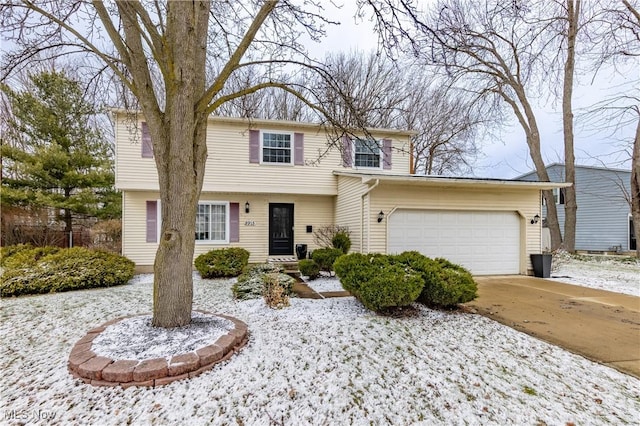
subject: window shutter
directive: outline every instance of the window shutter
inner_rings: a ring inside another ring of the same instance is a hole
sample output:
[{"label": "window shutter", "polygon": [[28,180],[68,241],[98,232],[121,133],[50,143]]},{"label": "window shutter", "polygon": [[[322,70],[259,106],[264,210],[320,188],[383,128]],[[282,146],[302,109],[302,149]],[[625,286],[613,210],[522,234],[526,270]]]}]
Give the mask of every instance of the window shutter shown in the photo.
[{"label": "window shutter", "polygon": [[383,157],[383,169],[386,170],[390,170],[392,167],[392,140],[388,139],[383,139],[383,145],[382,149]]},{"label": "window shutter", "polygon": [[249,130],[249,163],[260,163],[260,132],[257,130]]},{"label": "window shutter", "polygon": [[239,242],[239,203],[230,203],[230,210],[229,214],[230,220],[230,229],[229,242]]},{"label": "window shutter", "polygon": [[141,126],[141,130],[142,134],[141,141],[141,158],[153,158],[153,147],[152,142],[147,123],[142,121]]},{"label": "window shutter", "polygon": [[294,165],[304,165],[304,133],[294,133]]},{"label": "window shutter", "polygon": [[351,139],[347,135],[343,135],[342,139],[343,147],[343,167],[352,167],[353,157],[352,151],[353,143]]},{"label": "window shutter", "polygon": [[146,242],[151,243],[157,242],[157,220],[158,216],[157,201],[146,201]]}]

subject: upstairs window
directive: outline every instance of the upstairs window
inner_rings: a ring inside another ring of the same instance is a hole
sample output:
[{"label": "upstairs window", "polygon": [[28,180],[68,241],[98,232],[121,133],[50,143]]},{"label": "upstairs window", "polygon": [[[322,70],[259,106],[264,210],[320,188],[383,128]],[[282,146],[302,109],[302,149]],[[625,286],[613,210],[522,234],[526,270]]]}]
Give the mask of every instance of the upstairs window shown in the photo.
[{"label": "upstairs window", "polygon": [[196,226],[195,237],[196,241],[220,243],[224,243],[228,242],[228,207],[227,203],[199,203],[196,217]]},{"label": "upstairs window", "polygon": [[376,140],[366,140],[358,139],[354,141],[354,167],[373,168],[380,168],[381,150],[380,146]]},{"label": "upstairs window", "polygon": [[262,163],[283,164],[292,164],[292,135],[288,133],[272,133],[262,132]]},{"label": "upstairs window", "polygon": [[[565,203],[565,192],[564,188],[553,188],[553,193],[554,201],[556,205],[564,205]],[[546,202],[543,196],[543,205],[546,205]]]}]

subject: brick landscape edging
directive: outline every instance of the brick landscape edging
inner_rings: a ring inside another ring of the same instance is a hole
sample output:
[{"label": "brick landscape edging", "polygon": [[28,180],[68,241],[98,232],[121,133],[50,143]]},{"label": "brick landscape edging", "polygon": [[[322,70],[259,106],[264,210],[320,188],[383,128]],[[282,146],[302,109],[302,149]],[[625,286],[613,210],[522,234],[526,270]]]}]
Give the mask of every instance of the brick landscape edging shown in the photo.
[{"label": "brick landscape edging", "polygon": [[215,365],[228,359],[245,345],[248,339],[248,326],[243,322],[230,316],[202,311],[197,311],[204,314],[217,316],[229,320],[235,327],[217,339],[213,344],[199,348],[195,351],[174,356],[168,361],[164,358],[137,360],[113,360],[107,357],[99,356],[92,351],[92,341],[108,327],[132,316],[121,317],[107,322],[88,331],[86,335],[77,342],[69,355],[68,368],[72,376],[94,386],[120,386],[125,389],[132,386],[155,387],[162,386],[175,381],[194,377],[211,369]]}]

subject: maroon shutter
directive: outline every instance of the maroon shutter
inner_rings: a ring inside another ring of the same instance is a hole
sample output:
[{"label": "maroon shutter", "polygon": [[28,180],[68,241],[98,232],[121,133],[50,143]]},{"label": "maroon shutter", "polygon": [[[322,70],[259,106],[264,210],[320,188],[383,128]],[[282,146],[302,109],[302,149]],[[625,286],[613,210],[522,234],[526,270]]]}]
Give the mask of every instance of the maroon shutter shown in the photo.
[{"label": "maroon shutter", "polygon": [[249,130],[249,163],[260,163],[260,132],[257,130]]},{"label": "maroon shutter", "polygon": [[294,133],[294,165],[304,165],[304,133]]},{"label": "maroon shutter", "polygon": [[343,167],[352,167],[353,153],[352,155],[353,144],[352,140],[346,135],[343,135],[342,139],[343,147]]},{"label": "maroon shutter", "polygon": [[392,140],[388,139],[383,139],[383,145],[382,149],[383,157],[383,169],[388,170],[392,169]]},{"label": "maroon shutter", "polygon": [[157,201],[146,201],[146,242],[153,243],[157,242],[157,218],[158,216]]},{"label": "maroon shutter", "polygon": [[142,158],[153,158],[153,147],[152,142],[147,123],[142,121],[141,126],[141,130],[142,134],[141,141],[141,154]]},{"label": "maroon shutter", "polygon": [[230,231],[229,242],[239,242],[239,203],[230,203],[230,210],[229,214],[230,218]]}]

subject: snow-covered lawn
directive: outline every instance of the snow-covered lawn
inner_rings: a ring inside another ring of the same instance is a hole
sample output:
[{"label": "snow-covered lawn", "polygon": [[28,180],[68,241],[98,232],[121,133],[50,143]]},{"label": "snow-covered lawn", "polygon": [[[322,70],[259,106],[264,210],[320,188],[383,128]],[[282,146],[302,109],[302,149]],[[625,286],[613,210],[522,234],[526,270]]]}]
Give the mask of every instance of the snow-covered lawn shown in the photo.
[{"label": "snow-covered lawn", "polygon": [[316,279],[311,280],[306,277],[302,277],[308,286],[318,293],[323,292],[330,292],[345,291],[341,284],[339,280],[336,276],[328,276],[324,275]]},{"label": "snow-covered lawn", "polygon": [[622,262],[620,257],[584,256],[572,257],[564,252],[554,256],[554,262],[552,266],[551,279],[567,283],[632,295],[640,296],[640,261],[627,258]]},{"label": "snow-covered lawn", "polygon": [[262,300],[235,302],[230,293],[231,280],[195,280],[195,308],[233,315],[247,323],[251,334],[249,344],[237,355],[196,378],[155,389],[137,388],[96,388],[73,379],[65,368],[70,350],[88,329],[120,316],[151,311],[152,275],[137,276],[128,286],[3,300],[0,310],[2,341],[0,356],[0,388],[3,422],[16,425],[47,416],[48,420],[41,424],[242,424],[246,425],[281,424],[501,424],[637,424],[640,414],[640,381],[477,315],[429,310],[417,304],[417,315],[405,318],[380,317],[367,311],[351,297],[319,300],[291,299],[291,307],[281,310],[268,309]]}]

